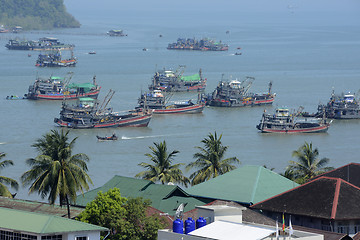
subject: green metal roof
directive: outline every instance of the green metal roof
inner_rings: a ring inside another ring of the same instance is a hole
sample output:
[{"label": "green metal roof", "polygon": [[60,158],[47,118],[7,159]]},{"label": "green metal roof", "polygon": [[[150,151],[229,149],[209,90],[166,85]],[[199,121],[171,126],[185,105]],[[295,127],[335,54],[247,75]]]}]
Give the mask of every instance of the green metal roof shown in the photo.
[{"label": "green metal roof", "polygon": [[[58,205],[52,205],[48,203],[40,202],[33,201],[29,200],[16,199],[12,198],[0,197],[0,207],[21,210],[29,212],[33,212],[38,213],[54,215],[62,217],[67,217],[67,208],[65,207],[61,207]],[[83,210],[83,208],[72,207],[70,208],[71,218],[73,218],[79,215]]]},{"label": "green metal roof", "polygon": [[248,204],[252,203],[254,204],[274,196],[288,190],[298,186],[298,184],[270,170],[260,166],[244,166],[212,179],[206,182],[199,184],[187,189],[187,192],[191,195],[199,197],[203,197],[212,199],[227,200]]},{"label": "green metal roof", "polygon": [[1,228],[9,229],[17,231],[39,234],[48,234],[85,231],[107,231],[108,229],[106,228],[78,221],[61,217],[36,213],[32,213],[24,211],[17,210],[5,208],[0,208],[0,224]]},{"label": "green metal roof", "polygon": [[54,80],[64,80],[64,78],[62,77],[55,76],[51,76],[51,79]]},{"label": "green metal roof", "polygon": [[139,179],[121,176],[116,175],[101,187],[92,190],[87,192],[82,195],[77,196],[76,206],[86,206],[86,204],[95,199],[99,191],[106,192],[110,189],[115,187],[120,189],[121,196],[127,198],[131,197],[133,198],[140,197],[151,200],[151,206],[163,212],[169,213],[171,215],[175,214],[174,208],[178,207],[180,203],[187,203],[185,210],[186,211],[192,210],[197,206],[203,205],[209,202],[201,201],[195,198],[190,196],[183,190],[179,187],[175,185],[168,185],[156,184],[148,180]]},{"label": "green metal roof", "polygon": [[83,88],[85,92],[89,92],[91,89],[97,87],[94,84],[90,83],[72,83],[68,85],[68,88],[73,89]]},{"label": "green metal roof", "polygon": [[182,81],[186,81],[190,82],[195,81],[200,81],[201,79],[200,74],[198,73],[196,74],[195,74],[187,76],[182,76],[181,79]]}]

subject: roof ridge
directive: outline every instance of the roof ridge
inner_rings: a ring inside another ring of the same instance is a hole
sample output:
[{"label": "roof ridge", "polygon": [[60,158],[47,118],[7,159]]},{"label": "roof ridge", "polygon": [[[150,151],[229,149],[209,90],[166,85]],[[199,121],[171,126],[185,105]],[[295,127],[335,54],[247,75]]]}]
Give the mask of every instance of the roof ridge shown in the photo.
[{"label": "roof ridge", "polygon": [[250,202],[254,202],[254,200],[255,196],[259,181],[260,177],[260,173],[262,169],[261,167],[258,167],[257,175],[254,183],[253,190],[251,195]]},{"label": "roof ridge", "polygon": [[314,177],[311,179],[317,178],[315,179],[322,177],[324,175],[335,171],[349,166],[352,165],[359,165],[360,167],[360,163],[356,163],[353,162],[349,163],[340,167],[334,169],[321,174]]},{"label": "roof ridge", "polygon": [[339,194],[341,186],[341,182],[342,182],[340,178],[338,178],[336,182],[335,192],[334,197],[332,209],[331,214],[331,219],[335,219],[337,210],[337,207],[339,199]]},{"label": "roof ridge", "polygon": [[56,216],[52,216],[48,217],[48,219],[46,223],[45,225],[44,223],[44,225],[40,232],[42,233],[46,233],[45,232],[46,229],[54,218]]}]

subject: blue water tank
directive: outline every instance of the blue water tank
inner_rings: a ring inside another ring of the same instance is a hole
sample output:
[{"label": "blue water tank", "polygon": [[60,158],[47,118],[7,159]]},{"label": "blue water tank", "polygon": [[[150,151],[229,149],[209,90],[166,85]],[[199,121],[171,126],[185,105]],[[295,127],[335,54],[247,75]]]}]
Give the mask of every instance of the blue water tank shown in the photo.
[{"label": "blue water tank", "polygon": [[173,232],[181,234],[183,234],[183,221],[181,219],[177,219],[173,221]]},{"label": "blue water tank", "polygon": [[202,218],[204,217],[199,217],[196,221],[196,229],[200,228],[206,225],[206,219]]},{"label": "blue water tank", "polygon": [[195,222],[190,216],[185,222],[185,234],[187,234],[195,230]]}]

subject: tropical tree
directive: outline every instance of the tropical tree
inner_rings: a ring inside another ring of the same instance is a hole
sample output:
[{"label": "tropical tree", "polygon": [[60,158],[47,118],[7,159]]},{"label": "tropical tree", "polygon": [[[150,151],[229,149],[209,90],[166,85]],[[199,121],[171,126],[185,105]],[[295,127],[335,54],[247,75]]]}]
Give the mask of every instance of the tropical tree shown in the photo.
[{"label": "tropical tree", "polygon": [[193,155],[196,161],[192,162],[186,166],[186,170],[188,171],[193,168],[198,169],[190,175],[191,185],[195,185],[216,177],[237,168],[234,164],[238,164],[241,162],[235,157],[223,159],[228,148],[227,146],[223,146],[221,140],[222,134],[218,137],[216,132],[213,134],[209,133],[208,137],[201,141],[204,145],[204,147],[195,147],[201,151]]},{"label": "tropical tree", "polygon": [[72,149],[77,138],[75,138],[69,142],[68,132],[52,130],[51,132],[44,135],[31,146],[36,148],[40,154],[35,158],[26,159],[26,163],[32,168],[22,175],[21,179],[24,185],[30,185],[29,189],[29,193],[38,192],[42,198],[48,197],[50,204],[54,204],[58,197],[59,198],[60,206],[67,205],[68,212],[68,216],[70,219],[70,201],[75,202],[76,200],[76,194],[78,191],[82,191],[90,189],[88,184],[92,182],[87,173],[88,170],[86,162],[89,162],[89,157],[83,153],[72,155]]},{"label": "tropical tree", "polygon": [[329,163],[329,159],[325,158],[319,159],[319,152],[317,148],[313,149],[312,143],[305,142],[298,150],[293,151],[292,156],[297,158],[297,161],[289,161],[290,165],[286,169],[285,173],[295,181],[301,184],[306,182],[310,179],[316,176],[325,172],[334,169],[331,167],[324,167]]},{"label": "tropical tree", "polygon": [[147,163],[143,162],[138,165],[147,169],[148,170],[138,173],[135,177],[141,178],[149,180],[155,182],[159,181],[163,184],[170,183],[177,183],[184,184],[186,187],[190,180],[184,176],[182,171],[179,167],[184,163],[172,164],[174,158],[179,151],[175,150],[168,154],[167,147],[165,140],[163,142],[157,143],[154,142],[155,147],[149,146],[151,152],[144,155],[149,157],[152,163]]},{"label": "tropical tree", "polygon": [[110,229],[110,234],[109,239],[114,240],[139,240],[156,239],[158,230],[165,227],[166,222],[165,222],[164,217],[146,214],[146,210],[150,205],[150,200],[144,200],[140,197],[136,198],[129,198],[121,197],[120,190],[117,188],[113,188],[104,193],[100,191],[95,199],[86,206],[85,210],[81,212],[77,219],[83,222],[95,224]]},{"label": "tropical tree", "polygon": [[[2,196],[12,198],[13,196],[10,192],[6,186],[7,185],[11,185],[9,186],[15,189],[18,190],[18,185],[17,181],[11,178],[3,176],[0,176],[0,196]],[[10,165],[13,165],[13,161],[9,160],[4,160],[0,162],[0,170]],[[0,160],[4,157],[6,156],[6,154],[2,152],[0,152]]]}]

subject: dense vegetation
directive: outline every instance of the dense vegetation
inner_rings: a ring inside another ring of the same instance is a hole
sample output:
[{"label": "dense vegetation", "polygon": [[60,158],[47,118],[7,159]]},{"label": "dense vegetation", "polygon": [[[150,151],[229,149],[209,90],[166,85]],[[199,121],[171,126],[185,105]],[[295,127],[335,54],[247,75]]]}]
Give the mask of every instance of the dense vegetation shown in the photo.
[{"label": "dense vegetation", "polygon": [[21,26],[24,30],[37,29],[69,28],[76,27],[80,27],[80,24],[73,16],[66,12],[66,9],[63,0],[50,0],[52,1],[44,0],[0,0],[0,25],[4,25],[9,28],[16,26]]},{"label": "dense vegetation", "polygon": [[155,214],[151,216],[146,216],[146,210],[150,205],[149,200],[144,200],[141,198],[129,198],[121,197],[120,191],[118,188],[114,188],[104,193],[100,191],[95,199],[89,203],[87,205],[84,211],[79,215],[77,219],[84,222],[98,225],[110,229],[110,236],[106,239],[115,240],[156,240],[158,229],[164,228],[166,223],[163,217],[157,216]]}]

